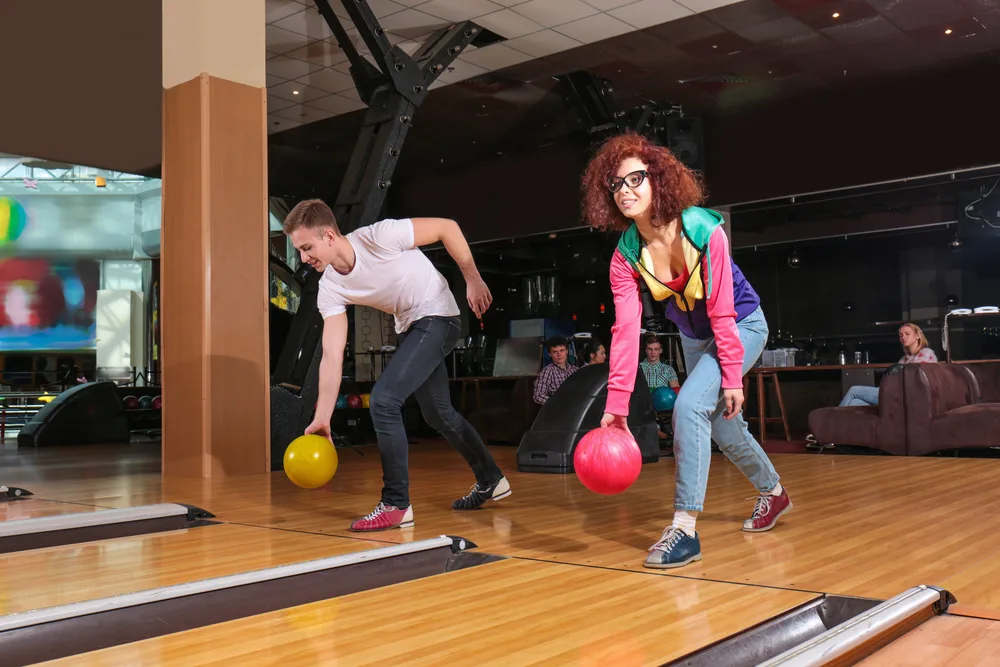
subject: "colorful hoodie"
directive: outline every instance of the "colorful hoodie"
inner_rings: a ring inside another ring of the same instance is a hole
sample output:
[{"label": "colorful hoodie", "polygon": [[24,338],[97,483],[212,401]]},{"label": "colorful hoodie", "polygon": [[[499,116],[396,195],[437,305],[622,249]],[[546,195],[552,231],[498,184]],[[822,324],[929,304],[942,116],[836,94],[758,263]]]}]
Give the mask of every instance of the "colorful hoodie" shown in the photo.
[{"label": "colorful hoodie", "polygon": [[608,392],[606,412],[626,416],[637,370],[642,310],[638,279],[643,278],[656,302],[665,302],[665,314],[686,337],[701,340],[715,339],[722,376],[722,389],[742,388],[743,349],[736,323],[757,309],[760,302],[758,296],[731,259],[721,214],[708,209],[692,207],[682,212],[682,242],[685,264],[684,273],[666,285],[655,278],[652,260],[634,224],[622,234],[611,261],[610,278],[616,312],[616,320],[612,330]]}]

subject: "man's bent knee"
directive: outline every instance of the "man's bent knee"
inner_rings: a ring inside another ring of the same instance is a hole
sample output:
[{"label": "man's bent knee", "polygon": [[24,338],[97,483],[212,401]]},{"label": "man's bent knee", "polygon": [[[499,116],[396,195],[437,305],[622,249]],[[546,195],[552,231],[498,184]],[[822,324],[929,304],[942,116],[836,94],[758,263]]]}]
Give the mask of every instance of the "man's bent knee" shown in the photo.
[{"label": "man's bent knee", "polygon": [[432,428],[440,433],[457,429],[461,422],[462,417],[453,406],[443,407],[434,406],[422,411],[425,422]]},{"label": "man's bent knee", "polygon": [[392,418],[400,416],[403,403],[405,399],[390,390],[381,389],[376,386],[370,397],[370,409],[373,419],[384,418]]}]

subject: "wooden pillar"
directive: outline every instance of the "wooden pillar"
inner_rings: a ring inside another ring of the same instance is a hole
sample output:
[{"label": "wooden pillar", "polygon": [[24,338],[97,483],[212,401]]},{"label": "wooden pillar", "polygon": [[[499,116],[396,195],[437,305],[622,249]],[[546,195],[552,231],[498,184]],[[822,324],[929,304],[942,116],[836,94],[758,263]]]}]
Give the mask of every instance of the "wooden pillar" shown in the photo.
[{"label": "wooden pillar", "polygon": [[161,260],[163,424],[163,477],[208,477],[269,472],[269,410],[266,123],[264,0],[172,0],[163,3],[163,135]]}]

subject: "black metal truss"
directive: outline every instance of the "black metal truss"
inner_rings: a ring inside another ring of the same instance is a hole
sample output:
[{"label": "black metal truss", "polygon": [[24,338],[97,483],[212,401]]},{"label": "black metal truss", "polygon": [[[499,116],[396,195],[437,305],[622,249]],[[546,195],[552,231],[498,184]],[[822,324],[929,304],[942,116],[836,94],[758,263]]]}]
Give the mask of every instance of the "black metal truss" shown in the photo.
[{"label": "black metal truss", "polygon": [[[374,64],[358,51],[327,0],[315,0],[318,11],[323,16],[351,64],[350,71],[361,99],[368,107],[360,134],[354,148],[333,209],[341,231],[345,233],[376,221],[381,214],[388,188],[415,111],[425,99],[430,86],[461,52],[480,33],[481,28],[470,21],[451,24],[434,32],[412,57],[389,41],[366,0],[342,0],[345,9],[374,60]],[[305,265],[295,275],[302,285],[300,302],[281,354],[272,373],[272,452],[282,452],[290,439],[301,433],[311,417],[318,383],[311,376],[317,374],[319,364],[313,362],[321,353],[322,321],[315,304],[321,275]],[[289,400],[299,407],[294,410]]]},{"label": "black metal truss", "polygon": [[614,99],[612,82],[586,71],[577,71],[558,77],[566,100],[578,115],[592,141],[602,141],[630,129],[658,143],[667,145],[667,118],[682,116],[681,106],[650,101],[626,111],[619,108]]}]

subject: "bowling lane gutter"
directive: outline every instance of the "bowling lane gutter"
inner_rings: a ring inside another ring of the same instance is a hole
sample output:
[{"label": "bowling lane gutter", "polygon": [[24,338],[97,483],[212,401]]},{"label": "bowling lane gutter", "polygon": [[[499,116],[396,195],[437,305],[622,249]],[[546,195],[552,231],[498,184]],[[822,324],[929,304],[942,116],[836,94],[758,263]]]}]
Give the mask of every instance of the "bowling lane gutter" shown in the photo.
[{"label": "bowling lane gutter", "polygon": [[0,666],[34,664],[274,611],[502,560],[500,555],[468,552],[478,546],[463,538],[443,535],[436,538],[357,552],[127,594],[0,616]]},{"label": "bowling lane gutter", "polygon": [[186,529],[217,524],[212,513],[191,505],[172,503],[64,514],[0,522],[0,553],[10,553],[35,549],[146,534]]}]

